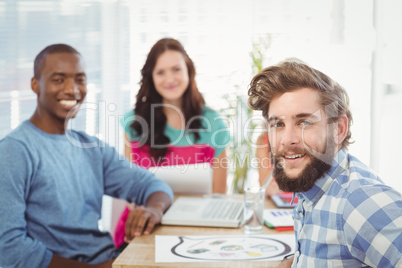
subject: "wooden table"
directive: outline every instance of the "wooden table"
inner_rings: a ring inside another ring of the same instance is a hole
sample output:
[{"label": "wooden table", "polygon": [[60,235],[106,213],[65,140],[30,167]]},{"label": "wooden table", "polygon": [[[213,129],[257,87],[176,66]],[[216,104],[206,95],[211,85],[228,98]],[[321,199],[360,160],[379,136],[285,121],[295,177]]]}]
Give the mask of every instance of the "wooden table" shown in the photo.
[{"label": "wooden table", "polygon": [[[113,263],[113,268],[149,267],[232,267],[277,267],[281,261],[253,261],[245,262],[241,261],[225,262],[204,262],[182,263],[155,263],[155,235],[220,235],[243,235],[244,231],[243,228],[223,228],[201,227],[192,227],[159,225],[155,229],[150,235],[137,237],[130,243]],[[293,231],[277,231],[264,226],[263,230],[263,234],[293,234]],[[265,200],[265,208],[276,208],[271,199]]]}]

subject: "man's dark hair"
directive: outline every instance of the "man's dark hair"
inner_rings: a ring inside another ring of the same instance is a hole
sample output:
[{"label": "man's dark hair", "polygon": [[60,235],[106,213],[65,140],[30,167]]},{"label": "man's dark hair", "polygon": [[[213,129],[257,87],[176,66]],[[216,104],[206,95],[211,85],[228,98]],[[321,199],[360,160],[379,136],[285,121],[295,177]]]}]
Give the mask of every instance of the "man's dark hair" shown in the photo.
[{"label": "man's dark hair", "polygon": [[44,61],[45,59],[48,54],[61,53],[71,53],[79,55],[81,55],[77,50],[70,46],[65,44],[54,44],[48,46],[41,51],[36,57],[34,61],[34,76],[37,80],[38,79],[40,78],[42,67],[43,69]]}]

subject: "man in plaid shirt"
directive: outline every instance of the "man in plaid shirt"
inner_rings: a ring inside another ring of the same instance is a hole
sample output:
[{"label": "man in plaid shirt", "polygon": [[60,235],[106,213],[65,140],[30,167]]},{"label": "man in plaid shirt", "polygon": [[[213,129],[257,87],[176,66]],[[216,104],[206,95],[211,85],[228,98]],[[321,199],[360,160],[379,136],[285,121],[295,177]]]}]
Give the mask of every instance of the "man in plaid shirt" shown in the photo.
[{"label": "man in plaid shirt", "polygon": [[352,122],[348,95],[340,85],[321,72],[296,59],[289,59],[263,70],[252,79],[249,91],[249,105],[256,110],[261,110],[268,123],[271,161],[274,165],[274,176],[281,190],[295,193],[300,201],[294,210],[296,249],[293,257],[281,263],[282,267],[402,267],[402,201],[401,194],[383,183],[373,171],[347,152],[351,137],[350,127]]}]

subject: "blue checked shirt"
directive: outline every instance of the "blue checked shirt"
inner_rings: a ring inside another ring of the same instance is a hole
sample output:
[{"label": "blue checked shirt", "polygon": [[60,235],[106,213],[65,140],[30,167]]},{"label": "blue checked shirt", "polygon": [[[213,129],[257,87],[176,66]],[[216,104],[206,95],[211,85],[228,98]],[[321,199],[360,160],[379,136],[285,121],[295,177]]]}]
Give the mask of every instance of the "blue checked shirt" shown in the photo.
[{"label": "blue checked shirt", "polygon": [[295,194],[299,197],[299,204],[294,210],[296,245],[296,249],[292,267],[382,267],[402,267],[402,195],[390,187],[383,184],[379,177],[357,159],[342,149],[335,156],[331,170],[320,179],[316,183],[309,191]]}]

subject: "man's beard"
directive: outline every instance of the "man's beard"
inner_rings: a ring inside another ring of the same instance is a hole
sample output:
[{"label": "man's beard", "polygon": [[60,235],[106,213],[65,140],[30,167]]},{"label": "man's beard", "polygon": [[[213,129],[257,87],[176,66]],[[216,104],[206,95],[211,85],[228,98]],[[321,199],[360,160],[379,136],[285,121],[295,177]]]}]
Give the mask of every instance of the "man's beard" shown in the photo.
[{"label": "man's beard", "polygon": [[335,152],[331,150],[334,146],[333,139],[329,138],[328,142],[329,146],[325,146],[324,151],[330,149],[331,151],[327,153],[323,156],[321,151],[321,155],[324,159],[322,160],[316,157],[312,154],[305,150],[302,152],[294,152],[297,153],[306,154],[305,157],[309,157],[311,161],[296,178],[291,178],[287,176],[280,161],[280,157],[276,156],[272,156],[272,158],[275,162],[274,168],[273,175],[280,189],[285,192],[305,192],[309,190],[313,187],[317,180],[321,178],[326,172],[330,170],[331,166],[332,160],[335,154]]}]

